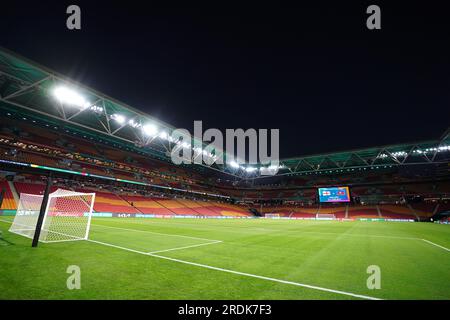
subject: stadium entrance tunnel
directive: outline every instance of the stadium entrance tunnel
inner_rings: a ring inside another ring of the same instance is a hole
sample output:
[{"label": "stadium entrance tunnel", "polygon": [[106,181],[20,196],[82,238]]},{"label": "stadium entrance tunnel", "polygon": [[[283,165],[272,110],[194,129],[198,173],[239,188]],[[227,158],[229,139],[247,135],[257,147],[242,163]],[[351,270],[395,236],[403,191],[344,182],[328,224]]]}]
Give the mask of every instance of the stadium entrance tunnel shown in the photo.
[{"label": "stadium entrance tunnel", "polygon": [[254,216],[258,217],[262,217],[262,215],[258,210],[254,208],[250,208],[249,210]]}]

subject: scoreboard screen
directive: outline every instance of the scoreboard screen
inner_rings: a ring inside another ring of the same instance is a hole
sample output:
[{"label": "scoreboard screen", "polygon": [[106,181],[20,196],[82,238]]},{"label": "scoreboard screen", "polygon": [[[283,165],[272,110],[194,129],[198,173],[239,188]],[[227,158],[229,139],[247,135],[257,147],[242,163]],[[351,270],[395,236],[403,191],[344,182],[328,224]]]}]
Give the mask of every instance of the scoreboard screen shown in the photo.
[{"label": "scoreboard screen", "polygon": [[319,196],[319,201],[322,202],[349,202],[350,198],[349,187],[345,186],[347,187],[338,187],[322,188],[318,188]]}]

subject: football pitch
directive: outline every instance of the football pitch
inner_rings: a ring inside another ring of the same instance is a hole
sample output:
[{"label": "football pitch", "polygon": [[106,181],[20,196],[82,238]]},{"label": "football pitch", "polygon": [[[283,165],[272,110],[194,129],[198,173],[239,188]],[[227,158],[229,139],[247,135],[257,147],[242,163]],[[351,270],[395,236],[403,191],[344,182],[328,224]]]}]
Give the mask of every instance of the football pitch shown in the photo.
[{"label": "football pitch", "polygon": [[[0,217],[0,229],[2,233],[0,240],[0,299],[243,299],[450,299],[450,226],[426,223],[376,222],[350,221],[346,222],[267,219],[195,219],[93,218],[90,231],[90,240],[46,244],[41,243],[38,248],[31,248],[31,239],[7,232],[13,217]],[[72,265],[79,266],[81,273],[81,289],[67,289],[67,268]],[[379,266],[380,289],[368,289],[369,266]]]}]

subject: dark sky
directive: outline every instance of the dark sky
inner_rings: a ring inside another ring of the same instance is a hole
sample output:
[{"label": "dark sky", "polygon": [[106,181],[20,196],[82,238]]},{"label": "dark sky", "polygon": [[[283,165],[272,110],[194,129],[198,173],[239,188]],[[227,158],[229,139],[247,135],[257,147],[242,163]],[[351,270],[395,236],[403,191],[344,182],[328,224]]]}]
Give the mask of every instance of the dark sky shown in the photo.
[{"label": "dark sky", "polygon": [[[178,127],[191,129],[194,120],[203,120],[205,128],[280,128],[280,156],[287,157],[396,143],[438,138],[450,124],[450,17],[447,9],[424,1],[416,5],[411,2],[350,2],[336,1],[309,6],[259,4],[243,7],[241,2],[216,2],[217,4],[177,7],[143,4],[147,1],[98,2],[62,1],[49,2],[41,1],[10,1],[0,9],[0,45]],[[82,11],[82,31],[71,31],[66,28],[66,7],[71,4],[79,4]],[[382,15],[382,29],[373,31],[366,29],[366,9],[369,4],[380,4]]]}]

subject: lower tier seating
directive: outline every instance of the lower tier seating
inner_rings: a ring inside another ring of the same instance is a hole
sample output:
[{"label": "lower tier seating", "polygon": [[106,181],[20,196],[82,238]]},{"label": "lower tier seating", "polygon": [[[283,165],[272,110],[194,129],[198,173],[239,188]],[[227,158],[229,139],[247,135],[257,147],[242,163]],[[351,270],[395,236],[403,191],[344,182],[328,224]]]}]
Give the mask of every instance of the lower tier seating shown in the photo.
[{"label": "lower tier seating", "polygon": [[5,190],[5,191],[2,203],[0,209],[3,210],[13,210],[17,208],[17,204],[16,203],[12,192],[7,181],[0,181],[0,190]]}]

